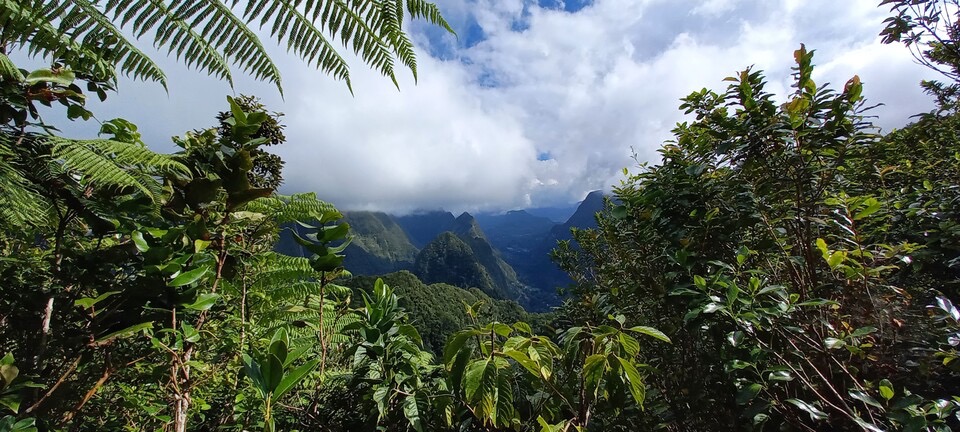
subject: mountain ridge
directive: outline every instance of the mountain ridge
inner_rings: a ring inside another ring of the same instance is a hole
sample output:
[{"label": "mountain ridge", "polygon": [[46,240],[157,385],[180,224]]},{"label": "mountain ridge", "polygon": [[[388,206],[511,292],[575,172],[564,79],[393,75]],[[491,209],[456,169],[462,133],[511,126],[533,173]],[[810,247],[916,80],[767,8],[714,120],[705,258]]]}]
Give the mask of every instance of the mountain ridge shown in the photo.
[{"label": "mountain ridge", "polygon": [[[444,283],[465,289],[476,288],[493,298],[516,301],[532,311],[547,310],[560,302],[555,290],[572,282],[550,259],[549,254],[559,240],[570,239],[570,227],[587,228],[596,227],[594,215],[604,206],[604,196],[599,190],[586,195],[562,224],[545,217],[535,215],[525,210],[513,210],[498,214],[481,214],[477,216],[464,212],[456,216],[449,211],[437,210],[399,216],[373,211],[345,211],[343,220],[351,225],[352,242],[345,251],[344,267],[356,276],[374,276],[408,270],[426,283]],[[289,254],[303,256],[306,252],[290,239],[288,233],[278,241],[277,250]]]}]

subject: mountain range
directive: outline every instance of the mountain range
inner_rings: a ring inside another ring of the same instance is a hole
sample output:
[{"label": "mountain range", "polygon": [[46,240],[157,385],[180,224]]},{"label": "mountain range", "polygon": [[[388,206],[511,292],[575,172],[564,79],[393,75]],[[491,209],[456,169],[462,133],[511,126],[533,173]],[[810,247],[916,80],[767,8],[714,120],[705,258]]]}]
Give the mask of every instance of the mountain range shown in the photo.
[{"label": "mountain range", "polygon": [[[446,211],[432,211],[396,216],[380,212],[360,211],[344,211],[344,221],[350,224],[352,241],[345,251],[344,267],[355,276],[374,276],[408,270],[425,284],[447,284],[463,288],[476,288],[491,298],[516,301],[530,311],[544,311],[560,303],[556,288],[572,282],[550,259],[549,254],[559,240],[570,239],[571,227],[588,228],[596,226],[594,215],[603,208],[604,198],[600,191],[593,191],[577,207],[568,209],[554,208],[533,210],[551,216],[570,215],[562,224],[546,216],[535,215],[524,209],[498,214],[481,214],[477,217],[465,212],[458,216]],[[303,256],[304,252],[288,234],[282,236],[276,249],[287,254]]]}]

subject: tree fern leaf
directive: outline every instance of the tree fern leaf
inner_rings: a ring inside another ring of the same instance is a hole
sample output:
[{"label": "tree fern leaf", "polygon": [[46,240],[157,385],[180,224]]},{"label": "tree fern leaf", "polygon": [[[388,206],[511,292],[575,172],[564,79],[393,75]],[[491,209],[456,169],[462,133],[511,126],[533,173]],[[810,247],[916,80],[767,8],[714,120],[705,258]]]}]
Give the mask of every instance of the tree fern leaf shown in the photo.
[{"label": "tree fern leaf", "polygon": [[154,199],[154,191],[148,186],[150,182],[157,183],[152,175],[161,172],[175,171],[185,175],[189,173],[188,168],[170,156],[155,153],[141,145],[108,140],[73,140],[57,137],[46,138],[51,147],[54,158],[61,160],[67,169],[82,174],[85,182],[104,187],[132,187],[138,189],[148,197]]},{"label": "tree fern leaf", "polygon": [[6,79],[10,79],[14,81],[21,81],[25,78],[21,72],[7,55],[0,53],[0,77]]},{"label": "tree fern leaf", "polygon": [[0,134],[0,190],[4,191],[0,195],[0,226],[4,229],[11,229],[25,225],[40,226],[45,226],[52,223],[52,209],[47,200],[34,190],[33,185],[13,166],[9,162],[13,157],[11,137],[6,134]]}]

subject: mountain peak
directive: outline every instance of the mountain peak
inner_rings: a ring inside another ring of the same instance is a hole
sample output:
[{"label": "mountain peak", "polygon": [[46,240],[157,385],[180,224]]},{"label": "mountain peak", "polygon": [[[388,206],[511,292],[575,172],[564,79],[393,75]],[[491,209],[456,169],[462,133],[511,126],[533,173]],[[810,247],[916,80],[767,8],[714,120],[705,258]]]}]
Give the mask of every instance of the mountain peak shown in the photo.
[{"label": "mountain peak", "polygon": [[458,217],[456,219],[453,225],[452,230],[459,235],[460,235],[470,238],[482,238],[486,239],[486,237],[475,218],[471,214],[464,212]]},{"label": "mountain peak", "polygon": [[577,208],[574,214],[568,220],[565,224],[568,227],[574,226],[579,227],[591,227],[596,226],[595,214],[603,209],[604,201],[604,195],[602,191],[597,190],[589,193]]},{"label": "mountain peak", "polygon": [[408,235],[412,243],[418,248],[422,248],[433,239],[442,232],[450,230],[455,222],[455,218],[452,213],[444,211],[430,211],[432,212],[422,213],[396,217],[396,221]]}]

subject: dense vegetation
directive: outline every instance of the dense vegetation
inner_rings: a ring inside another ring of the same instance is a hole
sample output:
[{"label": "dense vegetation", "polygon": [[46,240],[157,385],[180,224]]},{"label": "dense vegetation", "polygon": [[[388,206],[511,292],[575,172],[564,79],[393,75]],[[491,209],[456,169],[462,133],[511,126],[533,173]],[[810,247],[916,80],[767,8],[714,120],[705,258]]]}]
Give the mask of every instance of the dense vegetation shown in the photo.
[{"label": "dense vegetation", "polygon": [[[90,119],[85,92],[106,98],[120,72],[163,82],[163,75],[120,29],[143,35],[156,28],[155,43],[228,80],[227,58],[261,79],[280,82],[245,23],[274,21],[274,35],[321,69],[346,80],[323,35],[335,35],[390,78],[394,56],[413,69],[413,54],[400,26],[405,12],[446,27],[432,3],[253,1],[240,18],[221,2],[0,2],[0,277],[0,431],[77,430],[388,430],[392,431],[785,430],[947,431],[960,426],[960,309],[960,123],[960,17],[954,0],[885,0],[893,13],[883,34],[887,43],[904,42],[924,64],[943,72],[946,81],[924,83],[939,109],[883,137],[871,125],[858,76],[837,90],[813,82],[813,52],[801,46],[795,53],[794,92],[781,104],[766,90],[763,74],[749,69],[732,77],[723,93],[704,89],[684,98],[681,107],[690,118],[661,149],[662,161],[624,180],[597,219],[597,229],[577,230],[553,254],[574,281],[564,305],[548,316],[528,314],[512,302],[493,299],[481,290],[423,283],[410,273],[344,279],[350,227],[340,212],[311,194],[278,196],[282,163],[265,148],[284,144],[283,124],[253,97],[230,98],[210,127],[176,137],[177,154],[156,154],[143,143],[136,126],[122,119],[103,121],[100,139],[80,140],[62,136],[39,116],[38,106],[59,103],[68,119]],[[419,235],[412,246],[436,252],[430,259],[469,249],[475,267],[451,276],[479,275],[478,285],[512,282],[504,268],[470,219],[435,248]],[[20,70],[8,55],[14,48],[45,56],[51,68]],[[308,257],[285,255],[274,248],[283,230]]]}]

